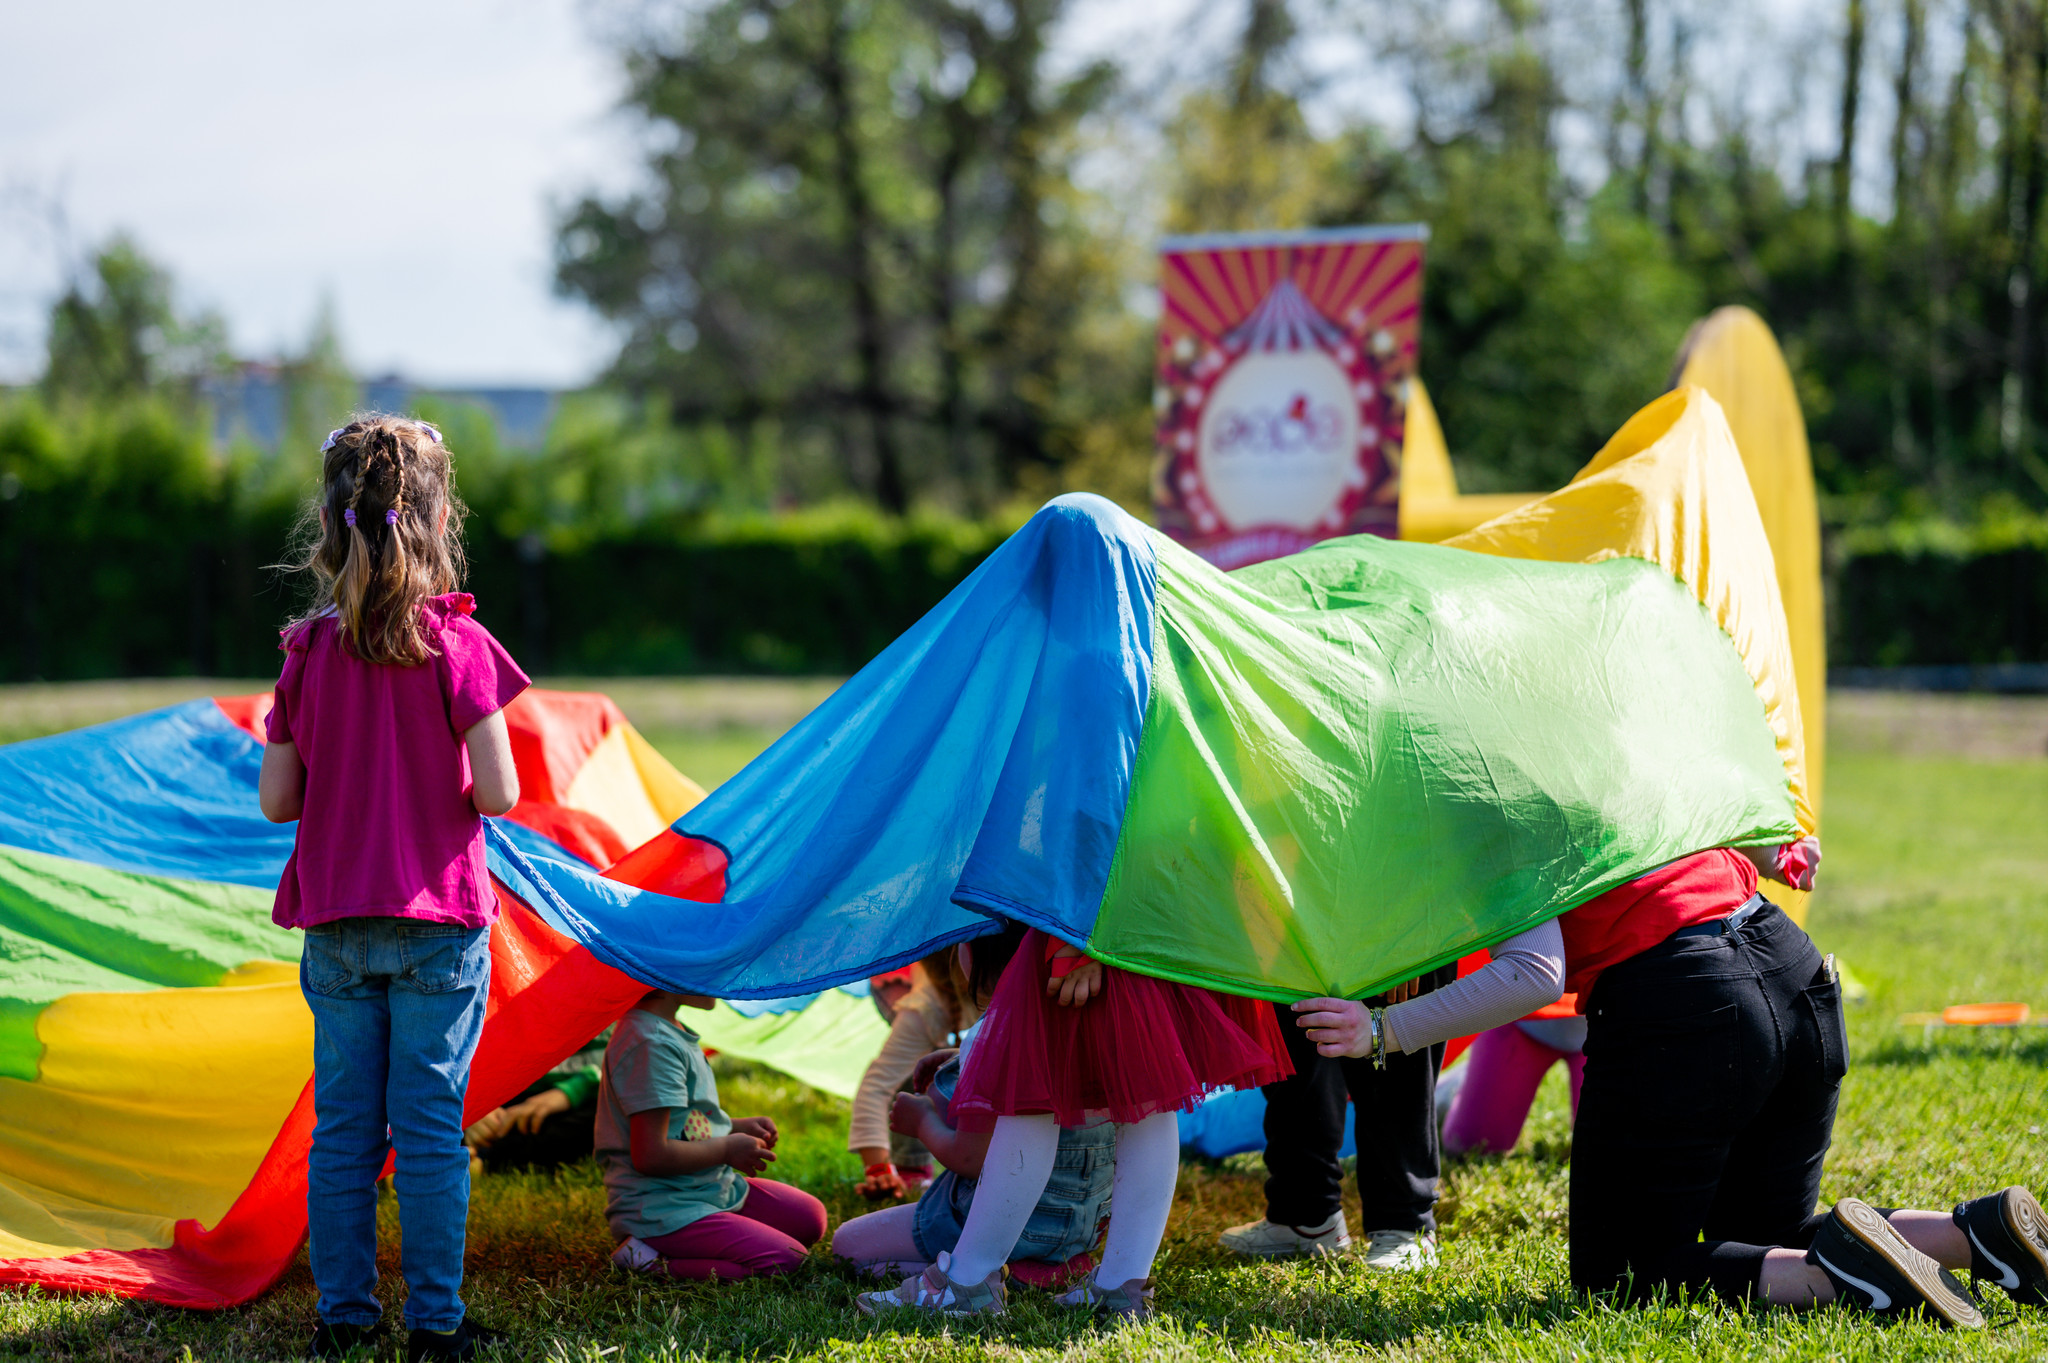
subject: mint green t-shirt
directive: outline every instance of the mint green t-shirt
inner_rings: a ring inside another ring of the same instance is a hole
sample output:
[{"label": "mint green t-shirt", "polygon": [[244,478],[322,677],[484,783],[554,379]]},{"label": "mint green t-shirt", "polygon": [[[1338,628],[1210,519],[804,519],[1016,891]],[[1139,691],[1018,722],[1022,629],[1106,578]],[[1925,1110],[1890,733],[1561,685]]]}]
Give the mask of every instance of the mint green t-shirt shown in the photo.
[{"label": "mint green t-shirt", "polygon": [[730,1135],[732,1121],[719,1105],[715,1077],[693,1030],[636,1008],[622,1016],[604,1053],[595,1125],[595,1150],[607,1189],[607,1219],[615,1236],[647,1239],[679,1230],[708,1215],[736,1210],[747,1198],[746,1178],[727,1164],[688,1174],[650,1176],[633,1169],[630,1152],[630,1117],[636,1113],[667,1107],[670,1139],[695,1140]]}]

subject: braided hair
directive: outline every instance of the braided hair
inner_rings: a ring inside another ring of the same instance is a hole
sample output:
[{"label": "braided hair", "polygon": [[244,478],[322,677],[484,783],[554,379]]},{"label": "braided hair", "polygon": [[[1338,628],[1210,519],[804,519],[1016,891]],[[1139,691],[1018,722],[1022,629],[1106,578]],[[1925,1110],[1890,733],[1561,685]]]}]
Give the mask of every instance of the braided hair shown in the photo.
[{"label": "braided hair", "polygon": [[437,429],[422,421],[379,414],[358,416],[331,433],[323,447],[322,489],[302,519],[302,540],[309,546],[295,568],[313,573],[317,585],[312,609],[298,624],[332,612],[341,624],[343,648],[362,661],[417,666],[436,652],[420,622],[419,606],[429,598],[458,588],[466,568],[459,534],[465,509],[452,487],[452,459]]}]

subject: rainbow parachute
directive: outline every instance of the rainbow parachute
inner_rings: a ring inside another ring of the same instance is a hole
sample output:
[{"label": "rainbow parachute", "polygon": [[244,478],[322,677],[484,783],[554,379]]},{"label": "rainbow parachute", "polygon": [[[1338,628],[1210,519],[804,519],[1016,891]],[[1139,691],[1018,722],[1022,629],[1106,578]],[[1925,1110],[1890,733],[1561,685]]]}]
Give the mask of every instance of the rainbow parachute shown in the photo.
[{"label": "rainbow parachute", "polygon": [[[747,769],[701,802],[601,697],[532,696],[513,712],[526,805],[487,829],[504,913],[493,936],[492,1009],[472,1076],[470,1116],[501,1102],[610,1021],[650,983],[733,999],[787,1000],[712,1043],[841,1074],[879,1040],[862,1002],[833,990],[1015,917],[1145,972],[1272,998],[1367,993],[1493,942],[1675,856],[1712,845],[1775,842],[1813,828],[1797,673],[1769,539],[1721,407],[1695,387],[1645,407],[1573,483],[1441,545],[1350,539],[1226,576],[1094,497],[1055,501],[921,622]],[[190,706],[0,750],[0,1276],[212,1306],[246,1299],[281,1273],[302,1237],[310,1027],[293,973],[296,942],[268,927],[269,898],[291,838],[256,815],[257,699]]]},{"label": "rainbow parachute", "polygon": [[[299,936],[270,924],[271,900],[294,834],[261,819],[254,794],[268,694],[191,703],[56,737],[0,747],[0,1280],[136,1295],[187,1306],[229,1306],[262,1290],[288,1265],[305,1233],[305,1158],[311,1131],[311,1021],[298,984]],[[704,793],[661,758],[603,695],[529,691],[507,708],[524,799],[498,833],[523,853],[604,866],[700,801]],[[502,890],[488,1019],[468,1094],[470,1119],[504,1101],[609,1023],[646,989],[594,960]],[[700,1024],[711,1043],[845,1094],[880,1042],[883,1027],[865,999],[834,992],[809,1009],[747,1016],[723,1007]]]}]

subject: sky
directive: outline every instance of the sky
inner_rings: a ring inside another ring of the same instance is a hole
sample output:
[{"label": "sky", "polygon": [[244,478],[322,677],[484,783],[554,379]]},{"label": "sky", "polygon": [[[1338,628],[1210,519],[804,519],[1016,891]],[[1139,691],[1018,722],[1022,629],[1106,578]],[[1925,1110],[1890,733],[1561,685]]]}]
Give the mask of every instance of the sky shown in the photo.
[{"label": "sky", "polygon": [[[323,299],[335,306],[346,357],[357,372],[441,385],[500,383],[570,386],[586,381],[610,358],[612,337],[585,308],[550,291],[552,210],[592,188],[615,190],[634,183],[638,125],[615,111],[621,88],[616,58],[597,39],[604,12],[580,0],[352,0],[348,5],[305,5],[247,0],[68,0],[0,5],[0,48],[8,75],[0,84],[0,382],[24,382],[40,371],[45,311],[63,284],[65,263],[120,229],[173,271],[183,307],[219,310],[237,354],[259,358],[302,347]],[[1179,24],[1194,7],[1189,0],[1116,0],[1081,6],[1064,42],[1069,53],[1115,49],[1156,23]]]},{"label": "sky", "polygon": [[[72,264],[115,231],[126,231],[175,275],[184,308],[220,311],[237,354],[258,359],[301,348],[324,301],[334,305],[347,360],[365,378],[396,373],[424,385],[523,384],[565,388],[589,381],[612,355],[613,336],[589,311],[551,293],[551,227],[557,208],[592,190],[618,191],[636,182],[641,127],[619,111],[619,64],[599,34],[639,4],[689,5],[693,0],[351,0],[346,6],[227,0],[16,0],[0,12],[0,384],[32,380],[42,365],[44,319]],[[1235,36],[1243,0],[1074,0],[1052,47],[1056,66],[1112,54],[1140,93],[1201,76]],[[1333,118],[1362,101],[1378,119],[1399,118],[1398,97],[1342,25],[1303,45],[1306,68],[1328,79],[1320,113]],[[1767,13],[1794,16],[1779,37],[1820,38],[1820,0],[1701,0],[1733,35],[1750,34]],[[1440,22],[1486,9],[1481,0],[1445,0]],[[1825,56],[1825,42],[1792,44]]]}]

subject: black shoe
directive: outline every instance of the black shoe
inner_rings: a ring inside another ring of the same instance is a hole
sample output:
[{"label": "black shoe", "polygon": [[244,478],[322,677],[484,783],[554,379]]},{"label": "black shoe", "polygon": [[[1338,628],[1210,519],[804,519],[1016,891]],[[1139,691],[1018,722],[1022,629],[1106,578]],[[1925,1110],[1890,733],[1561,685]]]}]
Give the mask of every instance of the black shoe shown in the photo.
[{"label": "black shoe", "polygon": [[1954,1224],[1964,1230],[1972,1245],[1972,1277],[2000,1285],[2017,1304],[2048,1307],[2048,1216],[2031,1192],[2015,1185],[1998,1193],[1958,1205],[1953,1214]]},{"label": "black shoe", "polygon": [[405,1354],[406,1363],[419,1363],[423,1360],[471,1360],[480,1352],[505,1343],[509,1337],[506,1333],[479,1325],[466,1316],[453,1332],[445,1333],[419,1328],[412,1329],[408,1335]]},{"label": "black shoe", "polygon": [[1805,1262],[1821,1267],[1833,1284],[1840,1300],[1880,1315],[1902,1315],[1924,1309],[1944,1325],[1975,1330],[1985,1325],[1985,1318],[1958,1281],[1936,1261],[1910,1246],[1877,1211],[1858,1199],[1845,1198],[1837,1202],[1816,1235]]},{"label": "black shoe", "polygon": [[307,1357],[318,1359],[342,1359],[354,1350],[372,1348],[383,1334],[381,1323],[368,1326],[321,1323],[317,1325],[305,1352]]}]

